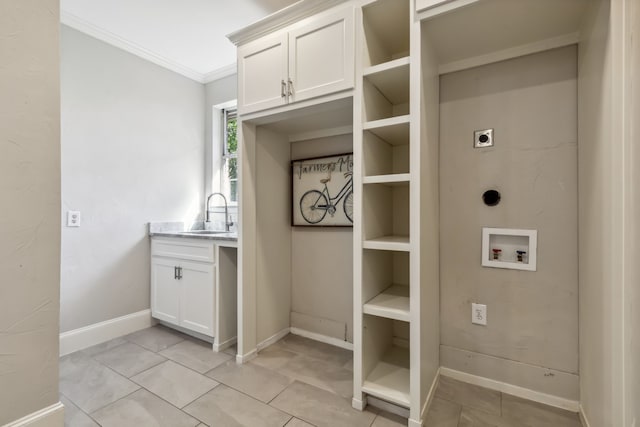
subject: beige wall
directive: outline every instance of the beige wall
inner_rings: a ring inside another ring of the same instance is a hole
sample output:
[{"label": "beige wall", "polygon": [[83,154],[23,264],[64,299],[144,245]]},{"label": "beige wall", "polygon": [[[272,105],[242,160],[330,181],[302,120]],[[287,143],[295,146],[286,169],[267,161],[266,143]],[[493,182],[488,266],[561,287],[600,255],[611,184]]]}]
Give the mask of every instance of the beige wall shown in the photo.
[{"label": "beige wall", "polygon": [[69,210],[80,210],[83,216],[81,228],[68,228],[64,217],[62,223],[61,330],[64,332],[150,308],[149,248],[146,223],[153,221],[192,221],[201,218],[204,204],[205,146],[205,86],[68,27],[62,25],[61,42],[62,187],[63,216]]},{"label": "beige wall", "polygon": [[57,0],[3,0],[0,5],[0,181],[0,269],[2,276],[0,283],[0,390],[0,426],[58,402],[58,358],[60,251],[60,184],[59,29],[59,5]]},{"label": "beige wall", "polygon": [[626,398],[627,425],[634,426],[640,426],[640,269],[640,206],[640,48],[639,44],[640,36],[640,4],[635,0],[627,0],[630,35],[633,41],[627,46],[630,72],[629,90],[630,96],[630,109],[627,113],[630,129],[627,151],[625,155],[629,174],[626,180],[629,184],[627,220],[629,227],[627,245],[626,265],[629,269],[626,277],[625,308],[627,315],[625,327],[627,334],[625,338],[626,350],[625,358],[628,368]]},{"label": "beige wall", "polygon": [[[332,228],[292,227],[292,289],[291,326],[343,340],[353,342],[353,228]],[[292,160],[353,152],[353,136],[349,134],[339,136],[295,142],[291,144],[291,156]]]},{"label": "beige wall", "polygon": [[[442,365],[578,401],[577,150],[577,106],[576,47],[571,46],[442,76],[440,92],[440,211],[441,325]],[[537,272],[532,272],[481,267],[481,227],[538,229]],[[495,147],[483,149],[473,149],[473,130],[494,128]],[[471,324],[471,302],[487,304],[487,327]],[[485,206],[482,201],[483,191],[496,188],[502,195],[502,201],[495,207]]]}]

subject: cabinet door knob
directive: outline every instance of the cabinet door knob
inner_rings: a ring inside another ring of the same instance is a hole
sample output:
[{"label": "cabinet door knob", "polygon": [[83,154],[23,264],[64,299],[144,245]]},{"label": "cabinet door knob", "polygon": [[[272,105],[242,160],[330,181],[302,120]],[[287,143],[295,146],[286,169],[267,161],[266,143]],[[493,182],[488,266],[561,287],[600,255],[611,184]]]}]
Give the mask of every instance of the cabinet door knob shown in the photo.
[{"label": "cabinet door knob", "polygon": [[281,80],[281,97],[284,98],[287,96],[286,91],[286,84],[284,80]]},{"label": "cabinet door knob", "polygon": [[182,267],[177,267],[178,273],[178,280],[181,280],[182,278]]},{"label": "cabinet door knob", "polygon": [[293,83],[291,79],[289,77],[288,82],[288,96],[293,96]]},{"label": "cabinet door knob", "polygon": [[176,266],[174,266],[174,279],[177,280],[178,278],[178,267]]}]

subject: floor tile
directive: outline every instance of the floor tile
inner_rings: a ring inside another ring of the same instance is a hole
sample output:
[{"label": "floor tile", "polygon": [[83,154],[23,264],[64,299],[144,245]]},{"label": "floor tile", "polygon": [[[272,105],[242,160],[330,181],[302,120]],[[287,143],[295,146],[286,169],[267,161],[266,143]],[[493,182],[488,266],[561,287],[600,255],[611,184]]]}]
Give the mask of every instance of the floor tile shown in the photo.
[{"label": "floor tile", "polygon": [[190,340],[185,340],[160,352],[161,355],[203,374],[208,371],[216,367],[233,358],[231,355],[221,352],[213,352],[211,344],[203,342]]},{"label": "floor tile", "polygon": [[446,400],[455,402],[463,406],[482,410],[491,414],[501,415],[501,394],[500,392],[469,384],[444,376],[440,376],[439,383],[436,393],[436,397]]},{"label": "floor tile", "polygon": [[100,427],[97,423],[81,410],[71,401],[64,396],[60,394],[60,400],[64,406],[64,423],[65,427]]},{"label": "floor tile", "polygon": [[139,386],[81,352],[77,352],[60,359],[60,392],[86,413],[90,413],[119,399],[137,390]]},{"label": "floor tile", "polygon": [[219,427],[238,427],[242,426],[263,427],[282,427],[288,422],[291,416],[228,387],[224,385],[219,386],[185,407],[184,411],[209,425]]},{"label": "floor tile", "polygon": [[125,342],[124,344],[117,346],[98,354],[94,355],[93,358],[114,370],[124,376],[130,377],[159,364],[165,361],[165,358],[157,354],[130,342]]},{"label": "floor tile", "polygon": [[82,352],[89,356],[92,356],[123,344],[128,342],[123,337],[119,337],[114,339],[104,342],[82,350]]},{"label": "floor tile", "polygon": [[287,376],[332,392],[342,397],[350,399],[353,395],[353,372],[335,364],[327,362],[304,355],[299,354],[282,367],[277,371]]},{"label": "floor tile", "polygon": [[93,413],[92,416],[99,422],[102,427],[135,427],[146,426],[169,427],[193,427],[199,424],[200,421],[190,416],[149,392],[147,390],[141,389],[130,395]]},{"label": "floor tile", "polygon": [[383,411],[376,416],[376,417],[371,427],[407,427],[407,418],[403,417]]},{"label": "floor tile", "polygon": [[131,379],[155,394],[161,397],[179,408],[183,407],[219,384],[216,381],[178,364],[172,361],[167,361],[133,377]]},{"label": "floor tile", "polygon": [[350,400],[341,397],[316,387],[296,381],[286,389],[272,401],[271,405],[294,416],[319,427],[356,427],[360,426],[369,427],[373,421],[376,415],[368,411],[358,411],[352,408]]},{"label": "floor tile", "polygon": [[268,403],[288,386],[292,381],[289,377],[250,362],[239,366],[233,359],[207,373],[207,376],[234,389],[235,389],[263,402]]},{"label": "floor tile", "polygon": [[429,408],[429,410],[425,418],[425,427],[457,427],[461,412],[462,406],[456,403],[437,398],[434,398]]},{"label": "floor tile", "polygon": [[222,351],[225,353],[235,357],[237,353],[237,345],[232,345],[234,346],[229,347]]},{"label": "floor tile", "polygon": [[277,346],[284,349],[322,360],[328,363],[332,363],[342,367],[353,358],[351,351],[338,347],[295,335],[289,334],[275,344]]},{"label": "floor tile", "polygon": [[125,336],[124,338],[129,341],[139,345],[153,352],[158,352],[163,350],[184,340],[183,334],[161,325],[156,325],[156,326],[144,329]]},{"label": "floor tile", "polygon": [[293,417],[286,425],[285,427],[316,427],[311,424],[297,418]]},{"label": "floor tile", "polygon": [[464,407],[462,410],[458,427],[524,427],[519,424],[513,424],[508,422],[500,416],[489,414],[483,411],[468,408]]},{"label": "floor tile", "polygon": [[524,426],[543,426],[566,427],[582,427],[578,414],[512,396],[507,394],[503,394],[502,403],[502,415],[504,419]]},{"label": "floor tile", "polygon": [[277,371],[283,368],[299,355],[299,354],[289,351],[277,346],[271,346],[258,352],[258,356],[251,362],[266,368]]}]

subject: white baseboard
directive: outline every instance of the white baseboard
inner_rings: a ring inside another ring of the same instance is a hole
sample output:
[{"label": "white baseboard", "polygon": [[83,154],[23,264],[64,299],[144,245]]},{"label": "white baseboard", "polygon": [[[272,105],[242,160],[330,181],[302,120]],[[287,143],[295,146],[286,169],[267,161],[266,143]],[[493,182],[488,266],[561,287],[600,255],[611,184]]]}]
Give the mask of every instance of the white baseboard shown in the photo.
[{"label": "white baseboard", "polygon": [[293,327],[291,327],[290,330],[291,334],[297,335],[317,341],[321,342],[342,348],[348,350],[353,351],[353,343],[335,338],[316,333]]},{"label": "white baseboard", "polygon": [[42,409],[10,423],[7,424],[3,427],[21,427],[25,426],[34,427],[62,427],[64,424],[64,405],[60,402]]},{"label": "white baseboard", "polygon": [[264,349],[272,345],[290,333],[290,328],[288,327],[281,330],[272,336],[268,338],[257,344],[257,351],[263,350]]},{"label": "white baseboard", "polygon": [[590,424],[587,417],[586,418],[586,414],[582,405],[580,403],[579,408],[579,414],[580,420],[583,426],[584,427],[590,427]]},{"label": "white baseboard", "polygon": [[367,406],[371,406],[396,415],[400,416],[404,418],[409,418],[410,413],[408,409],[389,402],[383,400],[367,394],[366,399]]},{"label": "white baseboard", "polygon": [[451,378],[471,384],[480,386],[544,404],[573,412],[579,412],[579,402],[528,389],[518,386],[463,372],[444,367],[440,367],[440,374]]},{"label": "white baseboard", "polygon": [[236,344],[237,342],[237,337],[234,337],[230,339],[221,343],[217,344],[214,341],[213,346],[213,350],[216,352],[224,351],[226,349]]},{"label": "white baseboard", "polygon": [[92,346],[154,325],[155,323],[151,316],[151,311],[149,309],[101,322],[60,334],[60,355],[63,356]]},{"label": "white baseboard", "polygon": [[442,368],[438,368],[434,379],[429,390],[425,403],[421,411],[421,419],[424,420],[432,402],[435,396],[436,391],[439,384],[439,380]]},{"label": "white baseboard", "polygon": [[243,364],[257,357],[257,349],[254,349],[244,355],[237,354],[236,357],[236,363],[239,364]]}]

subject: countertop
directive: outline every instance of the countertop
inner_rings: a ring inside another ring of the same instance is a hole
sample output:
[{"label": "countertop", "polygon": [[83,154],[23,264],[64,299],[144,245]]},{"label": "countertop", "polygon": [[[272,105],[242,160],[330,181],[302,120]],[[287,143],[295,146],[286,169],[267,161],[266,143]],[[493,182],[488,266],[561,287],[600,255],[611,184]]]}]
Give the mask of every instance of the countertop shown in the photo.
[{"label": "countertop", "polygon": [[205,226],[203,222],[186,223],[180,222],[162,222],[158,223],[149,223],[149,236],[200,239],[237,242],[237,231],[228,232],[216,230],[205,230]]}]

